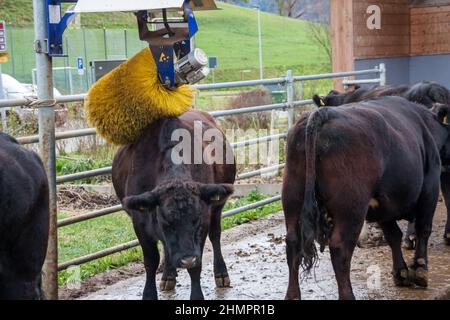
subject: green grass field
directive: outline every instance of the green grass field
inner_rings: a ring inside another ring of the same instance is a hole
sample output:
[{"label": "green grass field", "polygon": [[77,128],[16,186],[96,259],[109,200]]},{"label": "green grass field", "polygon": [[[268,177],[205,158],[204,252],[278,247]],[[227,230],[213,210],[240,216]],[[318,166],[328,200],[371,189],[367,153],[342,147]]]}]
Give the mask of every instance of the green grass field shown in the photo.
[{"label": "green grass field", "polygon": [[[257,28],[257,11],[221,3],[217,3],[222,10],[197,13],[200,31],[196,38],[197,46],[204,49],[209,56],[217,56],[219,67],[215,74],[217,82],[247,79],[255,79],[259,77],[258,39]],[[330,71],[330,67],[325,54],[308,36],[307,23],[303,21],[262,13],[263,58],[265,78],[283,75],[287,69],[293,69],[296,75]],[[113,14],[93,14],[82,16],[81,21],[86,30],[87,51],[86,56],[83,47],[83,32],[79,29],[69,29],[65,34],[68,44],[68,58],[56,58],[54,63],[55,67],[75,66],[77,57],[85,57],[88,61],[105,58],[104,40],[102,27],[107,27],[107,57],[112,60],[125,58],[124,28],[128,28],[128,39],[127,44],[129,56],[135,53],[147,45],[139,41],[133,16],[129,14]],[[8,36],[10,52],[14,53],[13,58],[3,66],[3,71],[9,74],[14,74],[20,81],[31,82],[31,71],[35,63],[35,59],[33,51],[32,2],[28,0],[0,0],[0,18],[4,18],[7,22],[14,22],[15,28],[9,28]],[[58,70],[55,74],[57,87],[64,87],[62,83],[68,81],[67,75]],[[74,74],[74,85],[77,91],[83,91],[83,80]],[[207,81],[213,81],[210,76]]]}]

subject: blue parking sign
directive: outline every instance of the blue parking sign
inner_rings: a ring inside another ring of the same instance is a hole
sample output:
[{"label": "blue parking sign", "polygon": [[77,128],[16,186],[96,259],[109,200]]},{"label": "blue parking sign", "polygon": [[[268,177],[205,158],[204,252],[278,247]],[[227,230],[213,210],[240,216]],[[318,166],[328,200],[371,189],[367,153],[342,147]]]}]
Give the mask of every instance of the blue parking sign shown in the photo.
[{"label": "blue parking sign", "polygon": [[84,63],[83,58],[79,57],[78,59],[77,57],[77,65],[78,73],[79,75],[83,75],[84,73]]}]

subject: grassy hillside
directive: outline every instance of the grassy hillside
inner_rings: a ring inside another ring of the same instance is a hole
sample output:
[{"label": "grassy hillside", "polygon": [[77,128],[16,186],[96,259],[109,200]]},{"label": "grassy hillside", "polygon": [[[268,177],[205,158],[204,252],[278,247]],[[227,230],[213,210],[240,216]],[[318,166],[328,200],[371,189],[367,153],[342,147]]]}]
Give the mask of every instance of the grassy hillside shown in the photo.
[{"label": "grassy hillside", "polygon": [[[222,3],[217,3],[222,10],[197,13],[200,31],[196,39],[198,47],[204,48],[208,55],[218,57],[219,68],[216,72],[216,81],[223,81],[258,78],[259,74],[257,15],[256,11]],[[286,18],[263,12],[262,17],[263,57],[265,77],[280,76],[290,67],[297,74],[304,74],[328,71],[329,65],[326,56],[321,50],[308,36],[307,25],[305,21]],[[133,15],[121,13],[115,14],[86,14],[81,17],[82,25],[86,28],[87,48],[86,60],[105,59],[103,32],[99,28],[104,26],[109,29],[107,33],[107,58],[112,59],[125,59],[125,49],[123,28],[127,28],[129,33],[127,45],[129,55],[136,53],[146,45],[139,41]],[[34,66],[32,18],[32,0],[0,0],[0,17],[4,17],[6,21],[14,23],[15,27],[9,37],[9,41],[13,38],[14,59],[4,66],[4,72],[13,74],[22,81],[31,81],[31,70]],[[78,29],[69,29],[65,34],[68,44],[69,57],[55,59],[55,66],[75,66],[77,57],[84,57],[82,31]],[[82,81],[75,80],[75,84],[82,84]],[[14,71],[11,64],[14,63]]]},{"label": "grassy hillside", "polygon": [[[14,24],[17,27],[25,27],[33,25],[33,0],[0,0],[0,18]],[[134,16],[129,13],[110,13],[106,14],[85,15],[87,16],[83,18],[83,23],[88,27],[112,27],[116,26],[123,27],[129,27],[134,24]],[[70,5],[63,5],[66,7]]]}]

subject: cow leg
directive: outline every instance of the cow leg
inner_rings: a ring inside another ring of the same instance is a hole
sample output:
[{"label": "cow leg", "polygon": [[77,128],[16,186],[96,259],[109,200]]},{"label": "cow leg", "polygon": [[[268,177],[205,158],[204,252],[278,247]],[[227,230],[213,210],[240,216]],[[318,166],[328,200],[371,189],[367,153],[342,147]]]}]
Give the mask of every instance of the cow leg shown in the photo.
[{"label": "cow leg", "polygon": [[400,286],[408,286],[411,284],[408,278],[408,269],[406,264],[404,260],[401,248],[402,237],[402,233],[396,221],[390,221],[386,222],[380,223],[382,229],[386,240],[391,248],[393,261],[393,269],[392,273],[395,285]]},{"label": "cow leg", "polygon": [[[162,276],[160,283],[160,290],[163,291],[169,291],[174,290],[176,283],[177,272],[175,268],[171,266],[170,267],[168,263],[164,263],[163,275]],[[168,256],[168,251],[165,245],[164,246],[164,255],[167,260]]]},{"label": "cow leg", "polygon": [[190,276],[191,280],[191,292],[190,299],[193,300],[204,300],[204,298],[201,287],[201,277],[203,252],[206,239],[206,235],[203,235],[201,241],[202,239],[201,246],[201,252],[200,263],[196,266],[193,268],[188,269],[188,272]]},{"label": "cow leg", "polygon": [[404,240],[404,245],[405,249],[410,250],[414,250],[416,247],[416,237],[415,222],[409,222],[407,228],[407,229]]},{"label": "cow leg", "polygon": [[144,262],[146,273],[146,281],[144,290],[143,295],[143,300],[158,300],[156,285],[156,273],[159,265],[160,259],[159,250],[158,252],[157,242],[151,239],[146,238],[146,241],[140,241],[142,248],[144,256]]},{"label": "cow leg", "polygon": [[417,239],[415,255],[411,268],[411,277],[414,284],[423,287],[427,287],[428,283],[428,259],[427,255],[428,241],[431,234],[433,218],[439,194],[439,186],[437,182],[434,186],[432,181],[427,184],[425,181],[426,189],[423,190],[418,202],[416,213],[416,223],[415,223]]},{"label": "cow leg", "polygon": [[441,189],[444,200],[446,206],[447,214],[447,221],[444,233],[444,239],[446,244],[450,246],[450,172],[445,171],[441,175]]},{"label": "cow leg", "polygon": [[223,206],[217,208],[212,208],[211,217],[209,236],[211,242],[213,247],[214,261],[214,270],[215,282],[217,287],[230,287],[230,280],[227,269],[221,250],[221,246],[220,242],[221,236],[221,215]]},{"label": "cow leg", "polygon": [[343,222],[336,219],[335,225],[332,232],[329,245],[332,263],[338,285],[339,297],[340,300],[354,300],[355,298],[352,289],[350,278],[351,259],[364,223],[364,216],[367,209],[362,211],[360,222],[356,220],[357,215],[352,215],[353,219],[352,224],[347,222],[352,220],[344,219],[349,215],[344,216],[338,215],[332,215],[335,217],[343,217]]},{"label": "cow leg", "polygon": [[201,277],[202,264],[200,263],[199,265],[193,268],[188,269],[188,272],[190,276],[191,280],[191,292],[190,299],[193,300],[204,300],[204,297],[202,292],[200,279]]},{"label": "cow leg", "polygon": [[299,211],[302,206],[295,203],[291,205],[292,202],[287,200],[283,200],[284,211],[287,231],[286,238],[286,252],[289,271],[289,278],[287,292],[285,296],[286,300],[301,300],[301,293],[299,285],[299,267],[301,262],[301,258],[299,254],[299,247],[298,249],[299,241],[298,237],[299,231]]}]

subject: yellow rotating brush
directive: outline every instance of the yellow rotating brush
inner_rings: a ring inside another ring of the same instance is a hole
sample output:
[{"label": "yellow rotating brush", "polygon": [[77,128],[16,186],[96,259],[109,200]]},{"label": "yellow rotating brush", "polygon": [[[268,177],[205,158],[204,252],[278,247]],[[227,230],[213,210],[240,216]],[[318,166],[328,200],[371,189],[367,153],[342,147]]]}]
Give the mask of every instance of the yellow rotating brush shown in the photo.
[{"label": "yellow rotating brush", "polygon": [[147,125],[162,117],[179,116],[188,110],[193,105],[193,89],[189,86],[181,86],[172,90],[167,89],[159,82],[157,68],[149,48],[146,48],[100,79],[89,91],[85,101],[85,109],[88,123],[96,128],[98,133],[109,142],[118,145],[127,145],[133,143]]}]

